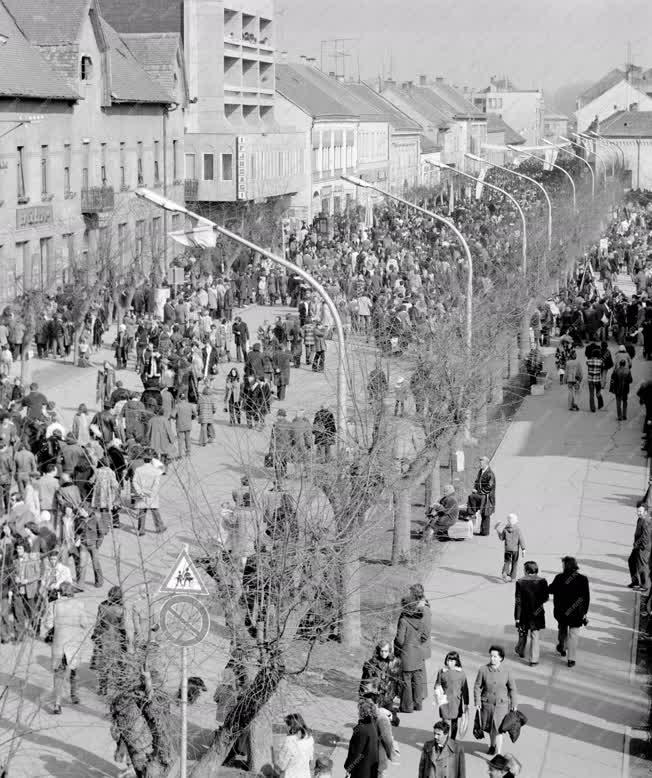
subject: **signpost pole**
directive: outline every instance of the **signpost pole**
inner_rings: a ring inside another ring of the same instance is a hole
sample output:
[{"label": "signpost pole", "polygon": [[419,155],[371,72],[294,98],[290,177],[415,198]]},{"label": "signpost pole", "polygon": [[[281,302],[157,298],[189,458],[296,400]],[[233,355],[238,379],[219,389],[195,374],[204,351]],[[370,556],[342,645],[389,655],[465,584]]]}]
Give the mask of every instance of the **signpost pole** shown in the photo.
[{"label": "signpost pole", "polygon": [[180,703],[181,709],[181,733],[180,756],[180,778],[187,778],[187,713],[188,691],[187,654],[187,647],[181,647],[181,686],[180,684],[181,697]]}]

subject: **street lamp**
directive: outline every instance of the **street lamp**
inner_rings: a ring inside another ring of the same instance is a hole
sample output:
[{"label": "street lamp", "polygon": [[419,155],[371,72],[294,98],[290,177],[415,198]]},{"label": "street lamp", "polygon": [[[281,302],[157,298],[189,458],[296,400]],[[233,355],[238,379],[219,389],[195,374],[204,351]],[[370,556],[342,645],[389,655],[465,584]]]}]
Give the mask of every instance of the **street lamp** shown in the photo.
[{"label": "street lamp", "polygon": [[594,131],[589,131],[589,134],[594,137],[598,140],[606,144],[620,154],[621,157],[622,167],[623,172],[625,168],[625,159],[624,150],[616,143],[610,140],[603,137]]},{"label": "street lamp", "polygon": [[546,200],[548,209],[548,250],[552,250],[552,207],[550,198],[546,190],[542,184],[530,176],[489,161],[469,153],[464,155],[479,163],[483,163],[501,170],[526,180],[538,187],[542,192]]},{"label": "street lamp", "polygon": [[135,190],[136,196],[149,202],[165,210],[186,215],[204,226],[210,226],[218,233],[268,258],[273,262],[282,266],[299,276],[319,294],[326,304],[334,320],[339,346],[337,378],[337,417],[339,434],[337,438],[339,448],[347,428],[346,411],[346,375],[345,342],[344,332],[340,315],[336,305],[323,286],[301,268],[285,259],[261,247],[202,216],[190,211],[183,206],[146,188],[139,188]]},{"label": "street lamp", "polygon": [[[582,143],[582,147],[593,153],[596,159],[596,170],[597,168],[597,161],[598,159],[603,166],[604,178],[604,188],[607,189],[607,167],[605,162],[601,155],[596,151],[595,145],[593,148],[587,147]],[[586,135],[582,133],[573,132],[572,134],[576,137],[584,140],[588,140],[592,141],[593,139]]]},{"label": "street lamp", "polygon": [[[509,199],[513,204],[517,210],[520,216],[522,225],[522,271],[524,282],[526,284],[527,276],[527,227],[524,213],[520,205],[514,197],[508,192],[502,188],[489,183],[466,172],[449,166],[443,163],[427,160],[428,164],[444,169],[470,179],[499,192]],[[528,311],[526,308],[521,324],[521,356],[524,360],[529,350],[529,320]]]},{"label": "street lamp", "polygon": [[[596,146],[598,142],[603,143],[602,139],[593,135],[586,133],[579,133],[580,136],[586,140],[591,141],[594,145],[594,153],[598,154],[597,153]],[[613,150],[607,145],[606,149],[608,153],[609,162],[611,167],[611,176],[613,177],[615,174],[615,166],[618,162],[618,157],[616,154],[616,162],[614,162],[614,158],[612,154]],[[606,162],[605,164],[605,178],[606,176]]]},{"label": "street lamp", "polygon": [[[513,146],[507,146],[512,150],[529,158],[531,158],[539,162],[543,162],[560,171],[567,177],[571,185],[574,212],[577,212],[576,187],[574,180],[570,173],[563,167],[552,162],[546,163],[540,157]],[[550,146],[558,147],[543,138],[542,140]]]},{"label": "street lamp", "polygon": [[473,282],[473,262],[470,250],[467,242],[463,235],[452,221],[436,213],[432,212],[380,188],[374,184],[356,177],[342,174],[341,179],[358,187],[373,190],[385,196],[422,213],[443,224],[453,231],[463,248],[466,256],[468,267],[466,301],[466,344],[470,354],[472,343],[472,304]]},{"label": "street lamp", "polygon": [[[595,173],[589,161],[580,155],[572,151],[565,146],[553,144],[545,139],[541,139],[547,144],[552,145],[560,151],[565,153],[583,163],[588,169],[591,175],[592,191],[592,200],[595,196]],[[573,142],[563,136],[559,136],[559,139],[572,146]]]}]

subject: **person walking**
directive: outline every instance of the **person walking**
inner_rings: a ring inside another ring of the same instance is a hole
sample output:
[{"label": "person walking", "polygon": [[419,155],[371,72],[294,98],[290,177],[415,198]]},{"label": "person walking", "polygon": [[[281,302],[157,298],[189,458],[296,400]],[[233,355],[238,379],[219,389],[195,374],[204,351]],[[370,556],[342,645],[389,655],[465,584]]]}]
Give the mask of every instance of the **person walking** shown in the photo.
[{"label": "person walking", "polygon": [[419,767],[418,778],[466,778],[465,755],[462,745],[450,735],[450,724],[444,720],[440,720],[433,725],[433,739],[425,742],[422,749]]},{"label": "person walking", "polygon": [[[444,658],[444,667],[439,670],[435,683],[435,699],[439,707],[439,716],[450,724],[450,738],[454,741],[457,737],[459,721],[464,716],[468,716],[469,700],[469,690],[467,678],[463,670],[459,653],[455,651],[449,651]],[[445,699],[445,703],[440,701]]]},{"label": "person walking", "polygon": [[198,420],[200,424],[200,437],[199,442],[202,447],[209,443],[213,443],[215,439],[215,433],[213,423],[214,416],[217,410],[216,402],[210,387],[206,386],[199,398],[198,405]]},{"label": "person walking", "polygon": [[358,702],[358,722],[354,728],[349,744],[347,755],[344,766],[345,773],[348,778],[378,778],[380,738],[376,717],[377,713],[376,704],[371,700],[363,699]]},{"label": "person walking", "polygon": [[504,542],[504,560],[503,569],[501,574],[503,581],[507,583],[516,579],[519,557],[521,551],[525,552],[525,543],[523,534],[520,528],[517,515],[513,513],[508,514],[505,524],[499,522],[495,528],[499,539]]},{"label": "person walking", "polygon": [[242,389],[242,384],[238,370],[236,368],[232,368],[226,378],[224,401],[224,412],[229,412],[229,425],[241,424],[241,411]]},{"label": "person walking", "polygon": [[54,674],[54,702],[52,712],[60,715],[62,708],[61,703],[66,676],[70,678],[70,696],[73,704],[79,704],[77,684],[77,671],[81,662],[81,655],[86,641],[87,629],[89,625],[83,601],[73,597],[74,593],[73,585],[66,581],[59,586],[59,598],[55,600],[47,611],[46,632],[52,629],[52,670]]},{"label": "person walking", "polygon": [[314,759],[314,740],[301,714],[295,713],[286,715],[284,721],[288,731],[274,764],[285,778],[311,778],[311,763]]},{"label": "person walking", "polygon": [[587,381],[589,393],[589,403],[591,412],[596,412],[596,399],[597,401],[597,410],[602,409],[604,404],[601,392],[602,390],[602,376],[603,362],[599,345],[596,343],[590,343],[586,350],[587,358],[586,362],[587,368]]},{"label": "person walking", "polygon": [[545,614],[544,605],[549,600],[548,584],[545,578],[539,576],[539,569],[537,563],[533,561],[527,561],[524,565],[524,576],[516,581],[514,616],[518,637],[515,653],[524,659],[526,646],[529,636],[529,663],[531,667],[539,664],[540,649],[539,634],[540,630],[545,629]]},{"label": "person walking", "polygon": [[581,385],[583,380],[583,373],[581,365],[578,359],[576,350],[573,347],[569,352],[565,365],[565,376],[568,389],[568,408],[572,411],[580,411],[577,401]]},{"label": "person walking", "polygon": [[478,534],[482,536],[488,536],[490,533],[490,523],[491,517],[495,511],[496,495],[496,480],[495,475],[490,466],[490,459],[486,456],[482,456],[479,461],[480,467],[475,480],[473,492],[481,497],[481,501],[480,506],[481,522]]},{"label": "person walking", "polygon": [[632,550],[628,560],[631,581],[627,587],[639,591],[647,591],[648,585],[650,554],[652,546],[652,524],[646,505],[640,505],[637,509],[637,519]]},{"label": "person walking", "polygon": [[401,659],[402,675],[404,683],[403,693],[400,711],[407,713],[422,710],[422,702],[426,695],[427,690],[426,686],[427,682],[423,646],[425,642],[430,640],[430,635],[426,635],[423,629],[424,613],[414,601],[412,597],[406,597],[401,600],[402,610],[398,621],[396,635],[394,641],[395,655]]},{"label": "person walking", "polygon": [[549,587],[549,593],[553,595],[553,614],[558,624],[558,637],[556,650],[563,657],[567,657],[568,667],[574,667],[576,663],[576,658],[579,639],[579,629],[588,623],[586,618],[590,604],[590,591],[588,578],[579,572],[579,566],[575,558],[571,556],[562,557],[563,571],[556,575]]},{"label": "person walking", "polygon": [[160,467],[154,464],[152,450],[146,450],[143,455],[143,464],[135,469],[132,481],[132,490],[134,498],[134,506],[137,512],[138,526],[137,535],[141,536],[146,535],[145,526],[147,510],[151,511],[154,520],[155,530],[159,534],[165,532],[166,528],[161,518],[159,506],[159,496],[162,473]]},{"label": "person walking", "polygon": [[510,710],[516,710],[518,701],[516,685],[509,671],[504,665],[505,654],[503,646],[493,645],[489,649],[489,663],[481,668],[478,672],[474,686],[474,703],[478,711],[482,731],[488,733],[490,737],[490,745],[488,753],[492,755],[502,752],[503,735],[499,733],[499,728],[504,718]]},{"label": "person walking", "polygon": [[189,456],[191,451],[191,439],[192,423],[196,416],[195,408],[187,399],[186,392],[180,392],[173,414],[175,421],[178,445],[178,455],[180,458],[184,456]]},{"label": "person walking", "polygon": [[94,628],[91,637],[94,647],[91,669],[96,669],[98,678],[98,695],[105,696],[110,688],[118,687],[121,676],[124,672],[124,664],[128,647],[124,605],[122,589],[118,586],[112,586],[109,590],[107,598],[99,604]]},{"label": "person walking", "polygon": [[625,359],[619,359],[618,364],[614,370],[611,377],[609,391],[615,395],[616,399],[617,421],[627,420],[627,414],[628,396],[632,380],[631,371],[627,366]]}]

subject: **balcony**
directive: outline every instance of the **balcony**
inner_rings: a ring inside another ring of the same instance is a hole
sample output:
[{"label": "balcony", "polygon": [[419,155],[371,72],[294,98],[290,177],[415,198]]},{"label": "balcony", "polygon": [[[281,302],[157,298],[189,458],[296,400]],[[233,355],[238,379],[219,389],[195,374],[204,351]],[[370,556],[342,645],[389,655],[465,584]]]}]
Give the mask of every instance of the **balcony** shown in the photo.
[{"label": "balcony", "polygon": [[107,212],[114,209],[114,205],[115,195],[113,187],[107,186],[98,187],[82,188],[81,193],[81,212],[87,214],[97,214]]},{"label": "balcony", "polygon": [[184,179],[184,199],[187,201],[197,201],[198,193],[198,179]]}]

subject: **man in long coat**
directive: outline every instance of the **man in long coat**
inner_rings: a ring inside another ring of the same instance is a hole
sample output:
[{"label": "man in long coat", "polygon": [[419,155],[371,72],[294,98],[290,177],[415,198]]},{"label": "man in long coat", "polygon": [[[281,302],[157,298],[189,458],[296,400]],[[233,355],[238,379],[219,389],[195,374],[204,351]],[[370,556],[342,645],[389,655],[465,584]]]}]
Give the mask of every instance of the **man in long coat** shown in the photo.
[{"label": "man in long coat", "polygon": [[491,517],[495,511],[496,491],[496,481],[495,476],[489,465],[489,458],[485,456],[480,458],[480,468],[476,477],[474,485],[474,492],[483,499],[480,506],[481,520],[480,530],[478,534],[485,536],[490,534],[490,523]]},{"label": "man in long coat", "polygon": [[528,636],[530,637],[530,647],[529,660],[530,666],[537,665],[539,661],[539,631],[545,628],[545,613],[544,606],[549,598],[549,591],[548,584],[545,578],[539,576],[539,567],[534,561],[527,561],[524,565],[525,576],[516,581],[515,590],[515,607],[514,616],[519,636],[515,651],[519,656],[524,657]]}]

